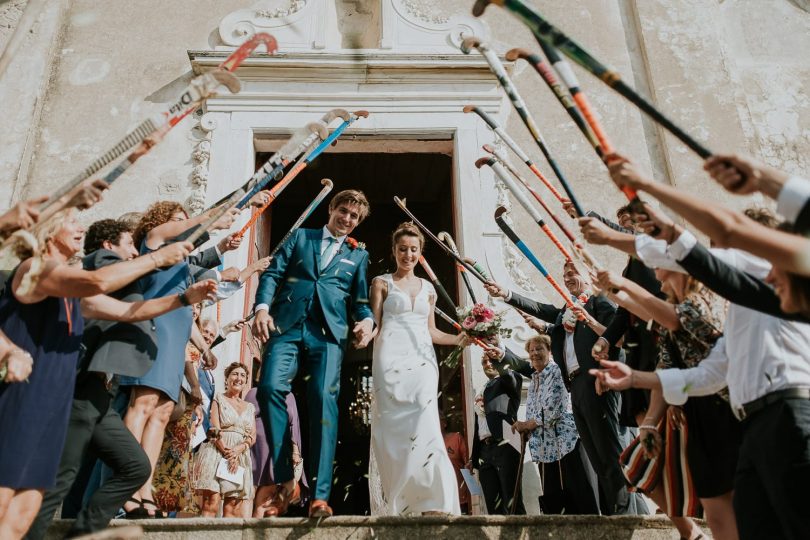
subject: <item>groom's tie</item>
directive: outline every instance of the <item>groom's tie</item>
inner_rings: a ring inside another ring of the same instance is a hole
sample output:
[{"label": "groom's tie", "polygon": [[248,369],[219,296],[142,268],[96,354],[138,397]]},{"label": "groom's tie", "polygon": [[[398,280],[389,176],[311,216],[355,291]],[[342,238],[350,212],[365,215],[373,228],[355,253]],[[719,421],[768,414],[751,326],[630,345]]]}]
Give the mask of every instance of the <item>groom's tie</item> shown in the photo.
[{"label": "groom's tie", "polygon": [[321,254],[321,263],[320,270],[323,271],[331,260],[331,250],[333,245],[336,241],[335,237],[330,236],[322,240],[327,243]]}]

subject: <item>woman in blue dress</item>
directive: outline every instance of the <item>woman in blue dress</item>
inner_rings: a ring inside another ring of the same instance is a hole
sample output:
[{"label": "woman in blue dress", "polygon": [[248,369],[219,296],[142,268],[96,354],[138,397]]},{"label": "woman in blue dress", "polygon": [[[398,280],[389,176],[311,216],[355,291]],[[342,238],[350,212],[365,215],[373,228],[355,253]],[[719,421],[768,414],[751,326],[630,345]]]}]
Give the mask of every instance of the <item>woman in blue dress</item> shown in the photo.
[{"label": "woman in blue dress", "polygon": [[[141,377],[121,377],[120,387],[129,391],[129,403],[124,420],[126,425],[140,443],[150,460],[153,472],[162,446],[165,430],[179,397],[185,366],[185,350],[191,334],[192,310],[190,305],[153,319],[156,328],[157,344],[157,356],[151,369]],[[190,219],[180,203],[170,201],[161,201],[150,206],[144,214],[133,235],[133,239],[140,248],[140,254],[149,254],[168,241],[180,236],[209,219],[209,211]],[[188,263],[183,261],[171,267],[161,269],[142,278],[140,284],[145,299],[159,298],[167,295],[182,293],[192,282]],[[152,492],[152,475],[147,482],[133,497],[133,501],[142,505],[151,516],[157,511]],[[226,229],[232,222],[236,212],[230,212],[217,227]]]},{"label": "woman in blue dress", "polygon": [[[0,382],[0,510],[0,538],[22,538],[38,512],[44,490],[53,487],[64,443],[71,408],[78,356],[83,330],[80,299],[114,291],[153,270],[160,264],[173,264],[187,256],[189,244],[180,244],[163,249],[149,257],[142,257],[90,272],[67,262],[82,249],[84,229],[77,221],[73,210],[62,212],[40,229],[37,239],[40,250],[23,254],[23,261],[10,276],[0,297],[0,330],[18,347],[33,357],[33,368],[27,382]],[[112,308],[104,315],[113,321],[122,316],[125,309]],[[41,264],[42,271],[36,278],[30,269]]]}]

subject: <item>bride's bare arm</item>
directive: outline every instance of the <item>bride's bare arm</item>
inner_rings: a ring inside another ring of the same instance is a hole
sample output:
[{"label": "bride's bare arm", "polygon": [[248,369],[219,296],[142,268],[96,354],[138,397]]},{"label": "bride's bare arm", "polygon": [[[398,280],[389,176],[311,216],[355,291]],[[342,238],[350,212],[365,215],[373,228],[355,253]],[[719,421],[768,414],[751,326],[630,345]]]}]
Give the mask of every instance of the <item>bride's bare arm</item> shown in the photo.
[{"label": "bride's bare arm", "polygon": [[372,280],[372,283],[370,289],[370,305],[375,323],[375,327],[372,333],[372,340],[379,333],[382,323],[382,316],[383,304],[387,296],[388,290],[387,284],[385,280],[378,276]]},{"label": "bride's bare arm", "polygon": [[434,308],[436,297],[431,294],[429,298],[430,308],[430,312],[428,316],[428,323],[429,331],[433,343],[439,345],[446,345],[457,346],[462,344],[465,334],[448,334],[437,329],[435,321],[435,313]]}]

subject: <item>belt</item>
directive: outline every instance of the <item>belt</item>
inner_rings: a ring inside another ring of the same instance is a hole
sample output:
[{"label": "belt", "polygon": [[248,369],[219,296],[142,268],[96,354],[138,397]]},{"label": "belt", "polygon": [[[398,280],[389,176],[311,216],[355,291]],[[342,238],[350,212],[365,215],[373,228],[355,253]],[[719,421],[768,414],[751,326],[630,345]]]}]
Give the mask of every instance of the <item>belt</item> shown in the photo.
[{"label": "belt", "polygon": [[752,401],[742,405],[743,406],[733,408],[734,414],[740,421],[763,409],[767,406],[780,401],[792,399],[800,399],[805,400],[810,399],[810,388],[804,387],[797,387],[772,392]]},{"label": "belt", "polygon": [[502,440],[503,439],[498,439],[494,437],[490,436],[485,438],[481,440],[482,444],[487,445],[485,446],[495,445],[499,444]]},{"label": "belt", "polygon": [[581,370],[578,368],[568,374],[567,381],[570,383],[575,377],[579,375]]}]

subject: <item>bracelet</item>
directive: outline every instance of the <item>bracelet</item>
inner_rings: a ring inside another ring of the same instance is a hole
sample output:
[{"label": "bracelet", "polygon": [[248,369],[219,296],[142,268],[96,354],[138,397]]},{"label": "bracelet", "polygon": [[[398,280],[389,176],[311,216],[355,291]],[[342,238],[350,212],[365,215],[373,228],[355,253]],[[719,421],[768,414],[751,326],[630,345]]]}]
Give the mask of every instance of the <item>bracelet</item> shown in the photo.
[{"label": "bracelet", "polygon": [[159,263],[157,259],[154,254],[154,252],[150,252],[149,255],[150,258],[153,262],[155,266],[155,270],[159,268]]},{"label": "bracelet", "polygon": [[178,298],[182,306],[190,306],[190,303],[186,294],[186,291],[183,292],[178,294]]},{"label": "bracelet", "polygon": [[658,427],[647,424],[643,424],[638,426],[639,429],[646,429],[650,430],[657,431],[657,428]]}]

